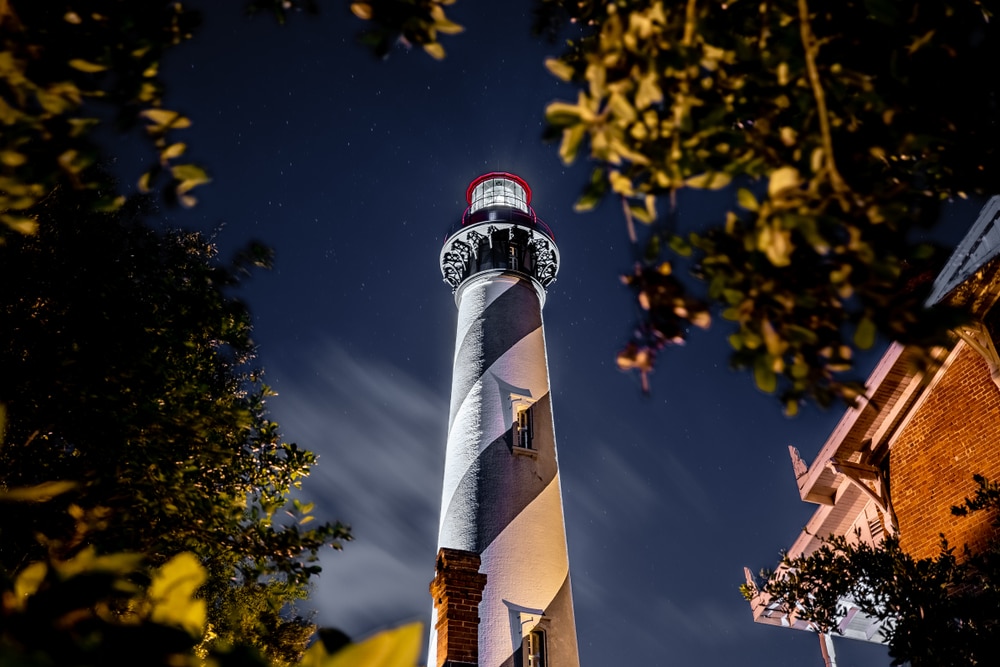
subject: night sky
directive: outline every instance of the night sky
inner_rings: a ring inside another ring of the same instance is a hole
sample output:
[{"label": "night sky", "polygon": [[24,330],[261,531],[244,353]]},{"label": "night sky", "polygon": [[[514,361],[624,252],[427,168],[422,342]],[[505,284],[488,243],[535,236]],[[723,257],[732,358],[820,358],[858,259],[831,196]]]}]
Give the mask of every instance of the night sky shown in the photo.
[{"label": "night sky", "polygon": [[[643,396],[636,376],[618,371],[613,358],[631,331],[637,308],[617,277],[635,261],[619,206],[610,200],[594,213],[575,214],[571,206],[591,167],[584,160],[570,169],[540,140],[545,103],[575,97],[574,89],[551,78],[541,63],[558,49],[531,39],[529,2],[486,3],[464,0],[448,10],[468,31],[443,40],[449,56],[442,62],[402,47],[378,62],[353,39],[361,24],[339,3],[330,3],[319,19],[297,16],[281,29],[267,16],[244,20],[238,3],[212,3],[196,40],[177,49],[165,64],[168,105],[192,117],[193,127],[177,135],[214,175],[193,210],[162,210],[169,222],[214,233],[224,256],[252,238],[276,248],[276,269],[257,275],[243,292],[255,315],[255,336],[266,378],[279,394],[270,404],[286,438],[321,454],[303,495],[316,502],[318,518],[350,522],[356,538],[341,552],[328,551],[312,601],[317,622],[359,636],[400,621],[429,618],[447,420],[456,308],[437,264],[444,233],[462,215],[467,183],[484,172],[506,169],[523,177],[533,189],[535,211],[553,228],[562,256],[559,278],[550,288],[544,314],[582,665],[822,666],[815,635],[754,624],[739,591],[744,568],[772,567],[814,510],[799,500],[786,446],[793,443],[810,462],[842,413],[807,409],[794,420],[782,418],[777,400],[757,391],[749,377],[729,371],[723,325],[664,355],[652,381],[652,395]],[[730,195],[695,195],[679,197],[681,229],[695,228],[731,206]],[[887,665],[885,648],[841,639],[837,643],[838,667]],[[137,139],[110,140],[130,183]]]}]

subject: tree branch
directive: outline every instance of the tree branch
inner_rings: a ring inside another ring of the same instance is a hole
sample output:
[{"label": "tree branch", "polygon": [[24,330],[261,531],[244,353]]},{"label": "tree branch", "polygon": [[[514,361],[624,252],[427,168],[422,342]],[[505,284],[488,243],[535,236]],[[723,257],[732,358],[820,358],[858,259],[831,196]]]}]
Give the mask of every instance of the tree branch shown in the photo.
[{"label": "tree branch", "polygon": [[835,193],[841,194],[848,190],[846,183],[838,170],[835,162],[828,110],[816,62],[819,50],[817,40],[811,30],[809,19],[809,11],[807,0],[798,0],[798,4],[800,23],[800,33],[804,50],[805,61],[809,80],[817,105],[824,156],[824,169],[828,173],[830,181]]}]

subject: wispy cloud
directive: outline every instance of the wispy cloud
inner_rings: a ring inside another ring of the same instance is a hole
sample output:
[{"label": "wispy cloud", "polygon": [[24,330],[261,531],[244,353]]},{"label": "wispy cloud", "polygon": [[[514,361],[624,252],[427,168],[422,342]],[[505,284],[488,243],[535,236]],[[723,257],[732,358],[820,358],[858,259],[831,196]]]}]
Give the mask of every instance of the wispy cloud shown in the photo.
[{"label": "wispy cloud", "polygon": [[649,605],[649,614],[659,622],[655,624],[674,637],[684,637],[687,643],[697,642],[706,646],[714,646],[720,643],[739,641],[756,628],[749,621],[750,614],[746,604],[720,605],[710,600],[697,600],[680,604],[670,599],[661,597],[652,601]]},{"label": "wispy cloud", "polygon": [[351,525],[355,538],[342,552],[324,552],[321,563],[324,569],[310,603],[318,610],[318,621],[355,635],[372,630],[375,625],[429,614],[431,600],[427,588],[433,572],[448,404],[444,396],[436,394],[420,380],[384,361],[354,358],[332,340],[307,350],[312,377],[297,377],[280,367],[271,366],[268,373],[279,382],[280,394],[271,405],[286,437],[318,453],[321,461],[305,484],[304,497],[316,503],[316,518],[325,520],[339,519]]}]

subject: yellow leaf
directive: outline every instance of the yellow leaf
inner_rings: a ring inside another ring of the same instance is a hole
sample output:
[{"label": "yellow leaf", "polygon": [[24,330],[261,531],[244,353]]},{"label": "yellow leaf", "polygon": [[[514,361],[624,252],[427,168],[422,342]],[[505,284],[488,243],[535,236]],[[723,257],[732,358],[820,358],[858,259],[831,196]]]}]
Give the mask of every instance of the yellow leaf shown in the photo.
[{"label": "yellow leaf", "polygon": [[0,151],[0,162],[7,166],[16,167],[25,163],[27,159],[25,155],[16,151],[7,149]]},{"label": "yellow leaf", "polygon": [[186,149],[186,143],[174,143],[161,151],[161,160],[165,161],[182,155]]},{"label": "yellow leaf", "polygon": [[737,200],[739,205],[743,208],[750,211],[755,212],[759,210],[759,205],[753,193],[748,189],[744,188],[740,188],[737,193]]},{"label": "yellow leaf", "polygon": [[363,642],[349,644],[332,655],[326,652],[322,642],[317,642],[308,649],[299,663],[299,667],[415,667],[418,661],[423,637],[423,624],[416,622],[378,633]]},{"label": "yellow leaf", "polygon": [[5,490],[0,490],[0,501],[13,502],[44,502],[75,489],[79,486],[79,482],[64,480],[60,481],[51,481],[27,487],[17,487]]},{"label": "yellow leaf", "polygon": [[604,96],[606,89],[607,72],[605,67],[598,62],[591,62],[585,70],[585,77],[589,83],[589,94],[596,99],[600,99]]},{"label": "yellow leaf", "polygon": [[569,65],[561,60],[554,58],[549,58],[545,60],[545,66],[554,76],[563,81],[569,82],[572,78],[573,74],[573,68]]},{"label": "yellow leaf", "polygon": [[583,95],[581,92],[581,100],[579,104],[574,104],[558,101],[550,103],[545,110],[545,116],[547,121],[554,125],[568,125],[580,122],[587,122],[593,120],[593,115],[583,101]]},{"label": "yellow leaf", "polygon": [[70,136],[77,137],[81,136],[99,124],[99,119],[95,118],[71,118],[67,120],[71,127]]},{"label": "yellow leaf", "polygon": [[787,345],[781,338],[769,320],[765,318],[761,324],[761,331],[766,348],[770,354],[777,357],[782,354]]},{"label": "yellow leaf", "polygon": [[631,179],[616,170],[612,170],[609,174],[609,180],[613,191],[627,197],[635,195]]},{"label": "yellow leaf", "polygon": [[434,29],[445,34],[455,34],[465,31],[462,26],[451,21],[446,17],[443,8],[439,5],[433,5],[430,14],[435,21],[433,25]]},{"label": "yellow leaf", "polygon": [[151,176],[150,172],[147,172],[141,175],[137,183],[137,187],[141,193],[148,193],[150,188],[149,188]]},{"label": "yellow leaf", "polygon": [[[5,213],[0,215],[0,220],[10,229],[24,235],[33,235],[37,232],[38,226],[37,220],[26,216]],[[0,501],[4,498],[0,493]]]},{"label": "yellow leaf", "polygon": [[794,248],[789,230],[783,229],[779,221],[773,220],[759,228],[757,238],[757,249],[764,252],[773,265],[777,267],[782,267],[790,265],[790,256]]},{"label": "yellow leaf", "polygon": [[824,150],[820,147],[816,147],[810,155],[810,167],[813,173],[817,173],[822,169],[824,161]]},{"label": "yellow leaf", "polygon": [[171,173],[175,179],[181,182],[175,187],[178,194],[183,194],[200,185],[210,182],[210,179],[204,169],[194,164],[185,164],[181,165],[176,165],[171,168]]},{"label": "yellow leaf", "polygon": [[143,110],[140,115],[149,120],[155,125],[161,128],[185,128],[191,125],[190,119],[183,116],[177,112],[165,109],[155,108]]},{"label": "yellow leaf", "polygon": [[351,11],[354,15],[363,20],[370,20],[372,17],[372,6],[368,3],[359,2],[350,4]]},{"label": "yellow leaf", "polygon": [[794,399],[788,399],[785,404],[784,412],[785,416],[789,418],[794,417],[798,414],[799,408],[799,404],[798,400]]},{"label": "yellow leaf", "polygon": [[608,107],[617,120],[623,121],[626,123],[633,123],[637,118],[637,114],[635,109],[624,95],[617,93],[613,93],[608,100]]},{"label": "yellow leaf", "polygon": [[911,44],[907,46],[907,51],[909,55],[911,55],[924,46],[928,44],[935,34],[935,30],[931,30],[923,35],[915,39]]},{"label": "yellow leaf", "polygon": [[685,185],[698,189],[705,189],[716,190],[726,187],[732,180],[729,174],[718,172],[708,172],[706,173],[690,177],[685,180]]},{"label": "yellow leaf", "polygon": [[663,99],[662,91],[659,85],[657,71],[651,70],[641,77],[635,99],[635,104],[636,108],[642,110],[662,101]]},{"label": "yellow leaf", "polygon": [[47,565],[43,562],[35,562],[23,568],[17,577],[14,583],[14,602],[18,609],[24,609],[26,598],[34,594],[44,580],[47,572]]},{"label": "yellow leaf", "polygon": [[783,62],[779,64],[777,71],[777,76],[779,85],[784,86],[789,83],[789,67],[787,62]]},{"label": "yellow leaf", "polygon": [[207,579],[206,571],[194,554],[187,552],[183,552],[174,557],[154,572],[148,593],[152,604],[151,620],[157,623],[182,627],[195,637],[202,634],[206,620],[206,601],[194,597],[197,590]]},{"label": "yellow leaf", "polygon": [[790,166],[786,166],[776,170],[771,174],[768,185],[768,195],[773,197],[776,194],[786,189],[798,186],[801,182],[801,178],[798,170]]},{"label": "yellow leaf", "polygon": [[565,164],[569,164],[573,162],[577,155],[579,147],[586,133],[587,126],[583,124],[577,124],[567,128],[563,131],[563,135],[559,150],[559,156]]},{"label": "yellow leaf", "polygon": [[57,562],[53,564],[60,577],[65,580],[83,572],[104,572],[118,574],[123,576],[139,569],[145,556],[141,554],[123,552],[98,556],[94,547],[90,546],[77,553],[74,557],[66,561]]},{"label": "yellow leaf", "polygon": [[442,45],[437,42],[428,44],[424,44],[423,49],[432,57],[438,60],[445,58],[445,51]]},{"label": "yellow leaf", "polygon": [[88,73],[95,73],[107,70],[106,66],[91,62],[77,58],[69,61],[70,66],[80,71]]}]

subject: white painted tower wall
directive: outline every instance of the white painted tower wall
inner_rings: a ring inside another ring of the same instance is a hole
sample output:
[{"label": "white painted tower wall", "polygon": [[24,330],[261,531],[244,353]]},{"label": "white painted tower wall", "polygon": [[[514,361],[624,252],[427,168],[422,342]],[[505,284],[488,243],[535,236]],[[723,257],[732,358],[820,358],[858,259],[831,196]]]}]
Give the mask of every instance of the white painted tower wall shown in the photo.
[{"label": "white painted tower wall", "polygon": [[[458,321],[438,546],[479,553],[486,583],[479,609],[479,665],[483,667],[575,667],[579,664],[542,318],[545,288],[557,271],[558,253],[548,228],[536,221],[529,206],[530,192],[519,189],[519,183],[496,174],[474,180],[464,227],[450,236],[441,255],[446,278],[455,287]],[[530,657],[528,634],[539,630],[544,632],[544,656]],[[517,411],[530,408],[530,441],[522,438]],[[516,249],[502,248],[504,258],[520,253],[534,253],[498,263],[496,249],[507,238]],[[436,666],[436,639],[432,632],[428,665]],[[479,256],[494,251],[492,262]],[[447,271],[448,262],[459,271]]]}]

